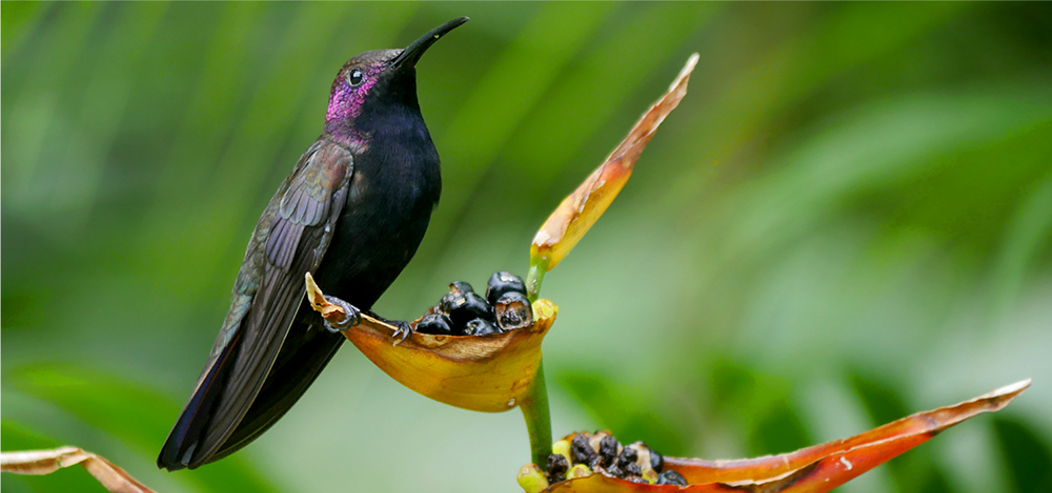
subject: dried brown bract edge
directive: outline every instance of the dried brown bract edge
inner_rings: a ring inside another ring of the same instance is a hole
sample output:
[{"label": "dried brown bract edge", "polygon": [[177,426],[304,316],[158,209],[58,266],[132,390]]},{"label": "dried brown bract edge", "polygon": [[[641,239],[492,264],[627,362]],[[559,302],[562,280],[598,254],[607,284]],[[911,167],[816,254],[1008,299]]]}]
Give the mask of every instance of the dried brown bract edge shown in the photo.
[{"label": "dried brown bract edge", "polygon": [[108,491],[118,493],[153,493],[154,491],[133,478],[124,470],[98,455],[73,446],[65,446],[54,449],[0,453],[0,471],[17,474],[38,475],[50,474],[60,469],[80,464],[98,480]]}]

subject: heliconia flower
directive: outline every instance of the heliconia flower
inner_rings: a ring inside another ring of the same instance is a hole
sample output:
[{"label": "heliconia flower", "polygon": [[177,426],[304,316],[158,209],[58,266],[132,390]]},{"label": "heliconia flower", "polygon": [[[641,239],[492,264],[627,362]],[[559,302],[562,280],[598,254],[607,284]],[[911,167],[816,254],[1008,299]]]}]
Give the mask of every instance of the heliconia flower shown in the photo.
[{"label": "heliconia flower", "polygon": [[[698,54],[693,54],[669,88],[668,92],[645,113],[621,143],[607,158],[571,195],[567,196],[537,232],[531,246],[531,269],[551,270],[563,259],[607,208],[630,177],[635,163],[663,120],[678,104],[686,94],[689,77],[699,58]],[[531,274],[531,278],[538,278],[536,274]],[[531,287],[531,292],[536,291],[536,287]]]},{"label": "heliconia flower", "polygon": [[[397,328],[364,314],[361,322],[342,331],[343,335],[349,340],[378,367],[401,384],[429,398],[461,408],[485,412],[503,412],[514,408],[520,403],[532,384],[541,360],[541,343],[555,319],[559,307],[550,301],[542,299],[533,303],[533,324],[525,328],[481,336],[457,336],[414,333],[402,343],[391,336]],[[321,291],[308,272],[307,279],[307,296],[313,307],[335,326],[344,322],[345,313],[341,307],[326,302]]]},{"label": "heliconia flower", "polygon": [[[653,492],[728,493],[750,492],[755,493],[824,493],[930,439],[940,432],[980,413],[999,411],[1029,386],[1031,380],[1025,380],[962,403],[912,415],[847,439],[834,441],[784,454],[748,459],[711,461],[707,460],[664,457],[663,471],[673,470],[687,480],[687,486],[649,484],[620,479],[598,472],[585,476],[578,476],[544,487],[531,489],[528,493],[649,493]],[[539,481],[534,480],[527,485],[536,485]],[[526,466],[520,471],[533,471]]]}]

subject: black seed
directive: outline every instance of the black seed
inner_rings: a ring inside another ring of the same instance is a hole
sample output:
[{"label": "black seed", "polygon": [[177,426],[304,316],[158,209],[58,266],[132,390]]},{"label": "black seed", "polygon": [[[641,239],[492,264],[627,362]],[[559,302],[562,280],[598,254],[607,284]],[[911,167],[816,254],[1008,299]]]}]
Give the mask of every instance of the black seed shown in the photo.
[{"label": "black seed", "polygon": [[454,299],[449,305],[449,316],[455,326],[462,326],[474,318],[481,318],[488,321],[494,321],[493,310],[491,306],[480,296],[472,292],[468,292]]},{"label": "black seed", "polygon": [[570,465],[565,456],[558,454],[549,454],[547,461],[547,471],[550,483],[554,483],[562,481],[566,479],[566,473],[569,469]]},{"label": "black seed", "polygon": [[615,464],[615,460],[617,456],[617,450],[620,444],[614,436],[604,436],[600,442],[600,446],[599,455],[601,459],[601,463],[608,466],[611,466]]},{"label": "black seed", "polygon": [[417,332],[440,335],[451,335],[453,332],[452,327],[452,323],[449,318],[441,314],[433,314],[424,317],[417,325],[415,329]]},{"label": "black seed", "polygon": [[650,449],[650,461],[652,469],[656,472],[661,473],[663,466],[663,457],[653,449]]},{"label": "black seed", "polygon": [[456,303],[458,299],[462,299],[463,295],[456,293],[449,293],[442,298],[440,302],[437,306],[437,312],[444,314],[448,316],[451,310]]},{"label": "black seed", "polygon": [[439,304],[440,310],[442,312],[448,314],[450,307],[454,300],[461,297],[467,293],[474,291],[468,283],[461,281],[455,281],[449,284],[449,290],[447,294],[443,296]]},{"label": "black seed", "polygon": [[566,458],[561,454],[549,454],[547,462],[547,470],[550,472],[565,472],[569,469],[570,465]]},{"label": "black seed", "polygon": [[630,464],[634,464],[638,458],[638,452],[634,448],[628,447],[624,447],[621,454],[617,459],[617,464],[620,468],[625,469]]},{"label": "black seed", "polygon": [[672,485],[686,486],[687,484],[685,478],[673,470],[669,470],[659,474],[656,484],[663,485],[667,484]]},{"label": "black seed", "polygon": [[606,473],[611,476],[623,479],[625,475],[624,471],[615,465],[610,465],[605,468]]},{"label": "black seed", "polygon": [[495,314],[497,322],[504,331],[513,330],[530,326],[533,322],[532,317],[532,309],[530,303],[524,294],[516,292],[509,292],[502,295],[494,305]]},{"label": "black seed", "polygon": [[476,318],[469,321],[463,328],[463,335],[478,336],[502,332],[499,329],[489,322],[480,318]]},{"label": "black seed", "polygon": [[592,467],[594,461],[597,457],[596,452],[591,447],[589,437],[583,434],[579,434],[574,436],[571,442],[571,455],[574,464],[583,463]]},{"label": "black seed", "polygon": [[468,293],[472,293],[474,292],[470,284],[462,281],[454,281],[449,286],[449,291],[441,300],[437,307],[437,311],[448,315],[458,299],[462,298]]},{"label": "black seed", "polygon": [[486,298],[490,304],[495,305],[498,299],[506,293],[511,292],[526,293],[525,285],[522,279],[506,271],[501,271],[493,274],[489,280],[486,294]]},{"label": "black seed", "polygon": [[624,471],[629,475],[638,476],[642,476],[642,470],[639,464],[635,463],[631,463],[624,466]]},{"label": "black seed", "polygon": [[469,283],[461,281],[454,281],[449,285],[450,293],[465,294],[463,293],[474,292],[473,288]]}]

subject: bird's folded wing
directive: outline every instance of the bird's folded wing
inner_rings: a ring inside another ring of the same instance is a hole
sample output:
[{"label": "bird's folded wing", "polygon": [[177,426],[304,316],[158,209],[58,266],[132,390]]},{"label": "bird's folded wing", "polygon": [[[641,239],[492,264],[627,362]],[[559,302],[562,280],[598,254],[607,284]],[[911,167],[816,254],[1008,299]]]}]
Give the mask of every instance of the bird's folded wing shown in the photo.
[{"label": "bird's folded wing", "polygon": [[[236,336],[228,335],[227,339],[238,345],[237,355],[215,359],[212,365],[231,366],[224,368],[207,368],[202,380],[219,373],[227,377],[210,391],[221,393],[209,417],[192,458],[182,458],[191,468],[203,463],[221,447],[238,425],[256,397],[279,353],[290,326],[303,299],[304,274],[318,266],[331,240],[332,233],[345,201],[353,164],[351,155],[346,148],[324,140],[315,144],[302,156],[293,173],[271,201],[259,224],[246,253],[246,264],[262,271],[254,274],[262,279],[245,307],[240,307],[242,314],[236,324],[226,323],[224,328],[236,330]],[[269,234],[258,234],[266,227]],[[232,305],[232,313],[240,308]]]}]

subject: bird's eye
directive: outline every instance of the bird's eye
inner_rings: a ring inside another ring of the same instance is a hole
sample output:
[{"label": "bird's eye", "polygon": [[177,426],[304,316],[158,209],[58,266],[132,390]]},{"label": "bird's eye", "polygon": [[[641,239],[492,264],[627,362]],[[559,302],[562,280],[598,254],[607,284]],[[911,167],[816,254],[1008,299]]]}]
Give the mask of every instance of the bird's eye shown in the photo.
[{"label": "bird's eye", "polygon": [[347,79],[351,86],[358,86],[362,82],[363,78],[363,74],[361,70],[357,69],[354,69],[347,74]]}]

